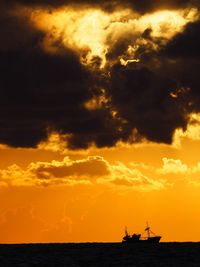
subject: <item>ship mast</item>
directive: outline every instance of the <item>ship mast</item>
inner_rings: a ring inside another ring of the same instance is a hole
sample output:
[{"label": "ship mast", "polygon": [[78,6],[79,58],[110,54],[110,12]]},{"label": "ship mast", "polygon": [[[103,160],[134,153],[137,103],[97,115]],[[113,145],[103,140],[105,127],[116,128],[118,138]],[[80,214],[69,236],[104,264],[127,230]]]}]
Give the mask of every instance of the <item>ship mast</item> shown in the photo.
[{"label": "ship mast", "polygon": [[150,236],[150,228],[148,224],[148,222],[146,222],[147,226],[145,230],[147,233],[148,239]]}]

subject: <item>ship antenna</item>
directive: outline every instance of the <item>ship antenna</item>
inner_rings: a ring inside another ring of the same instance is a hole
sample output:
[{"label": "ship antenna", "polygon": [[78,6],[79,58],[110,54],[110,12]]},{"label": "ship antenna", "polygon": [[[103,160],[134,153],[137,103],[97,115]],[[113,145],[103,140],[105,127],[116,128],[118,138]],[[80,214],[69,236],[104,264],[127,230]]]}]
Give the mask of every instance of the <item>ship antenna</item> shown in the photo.
[{"label": "ship antenna", "polygon": [[127,226],[125,226],[125,235],[128,236],[128,233]]}]

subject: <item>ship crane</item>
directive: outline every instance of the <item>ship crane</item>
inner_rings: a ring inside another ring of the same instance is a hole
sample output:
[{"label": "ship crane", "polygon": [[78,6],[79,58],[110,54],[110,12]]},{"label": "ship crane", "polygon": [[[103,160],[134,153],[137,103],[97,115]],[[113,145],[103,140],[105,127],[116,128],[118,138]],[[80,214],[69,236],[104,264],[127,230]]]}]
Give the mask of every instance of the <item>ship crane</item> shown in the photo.
[{"label": "ship crane", "polygon": [[146,222],[147,228],[146,226],[145,230],[147,233],[148,239],[151,235],[152,233],[155,237],[157,235],[153,232],[151,230],[149,226],[148,222]]}]

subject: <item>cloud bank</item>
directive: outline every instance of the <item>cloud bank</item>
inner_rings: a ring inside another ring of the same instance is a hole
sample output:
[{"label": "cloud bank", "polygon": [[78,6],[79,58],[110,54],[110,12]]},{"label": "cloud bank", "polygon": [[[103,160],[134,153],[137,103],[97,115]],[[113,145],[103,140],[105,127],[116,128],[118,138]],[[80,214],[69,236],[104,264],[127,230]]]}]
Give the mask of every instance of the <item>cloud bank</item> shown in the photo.
[{"label": "cloud bank", "polygon": [[98,147],[113,146],[119,141],[130,142],[138,142],[143,139],[161,143],[172,143],[175,130],[180,128],[186,131],[190,114],[200,111],[200,97],[199,92],[200,80],[198,71],[199,67],[199,42],[200,24],[198,16],[198,1],[108,1],[82,1],[48,1],[11,1],[1,1],[0,8],[0,34],[1,38],[0,49],[0,143],[16,147],[35,147],[41,142],[46,140],[51,132],[57,132],[66,137],[66,142],[71,149],[86,148],[94,144]]}]

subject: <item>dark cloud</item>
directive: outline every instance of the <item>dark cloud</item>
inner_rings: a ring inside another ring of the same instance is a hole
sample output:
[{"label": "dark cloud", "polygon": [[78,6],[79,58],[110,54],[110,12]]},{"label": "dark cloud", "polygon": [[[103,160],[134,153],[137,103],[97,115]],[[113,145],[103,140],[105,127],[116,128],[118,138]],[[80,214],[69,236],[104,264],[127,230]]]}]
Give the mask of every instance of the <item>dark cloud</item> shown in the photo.
[{"label": "dark cloud", "polygon": [[152,141],[167,143],[171,143],[174,130],[179,127],[185,128],[186,124],[184,113],[181,106],[170,95],[173,89],[177,86],[175,81],[166,75],[162,75],[161,70],[158,72],[154,70],[150,70],[145,67],[135,67],[133,64],[128,67],[119,66],[115,66],[112,71],[112,79],[110,88],[113,102],[114,105],[121,115],[128,123],[127,125],[130,130],[134,128],[143,136]]},{"label": "dark cloud", "polygon": [[0,136],[0,142],[9,144],[15,146],[35,146],[41,139],[46,138],[47,132],[47,128],[51,127],[59,130],[67,127],[72,128],[71,123],[75,124],[83,117],[87,115],[82,106],[83,102],[87,100],[89,96],[89,91],[87,85],[87,79],[88,73],[83,69],[78,60],[73,54],[68,52],[64,55],[54,55],[46,54],[36,48],[30,48],[22,51],[8,51],[0,52],[1,94],[1,100],[0,98],[1,108],[0,123],[1,127]]},{"label": "dark cloud", "polygon": [[128,6],[139,12],[144,13],[149,12],[160,9],[168,8],[172,9],[177,8],[181,8],[193,5],[197,5],[198,4],[198,0],[141,0],[122,0],[124,1],[118,0],[109,0],[111,1],[103,0],[95,0],[97,1],[91,0],[56,0],[58,1],[50,0],[29,0],[31,1],[23,0],[2,0],[8,5],[13,5],[20,4],[28,6],[40,6],[57,7],[70,4],[72,5],[76,5],[80,6],[80,4],[85,5],[95,6],[99,6],[101,8],[111,11],[115,8],[122,6]]},{"label": "dark cloud", "polygon": [[93,179],[110,174],[110,172],[108,164],[103,158],[97,157],[87,157],[89,158],[77,161],[73,161],[69,159],[65,159],[63,162],[59,162],[59,167],[57,164],[57,166],[52,163],[48,164],[44,163],[37,163],[33,166],[35,167],[30,170],[40,179],[59,178],[76,177],[80,176],[85,179]]},{"label": "dark cloud", "polygon": [[[200,107],[199,48],[200,22],[188,24],[183,32],[176,36],[165,45],[159,39],[155,40],[151,37],[151,30],[146,30],[142,37],[148,41],[136,52],[141,61],[137,66],[135,63],[124,66],[116,64],[109,70],[109,74],[96,71],[100,63],[99,58],[94,58],[95,70],[90,70],[81,64],[79,58],[72,50],[64,48],[56,42],[55,47],[59,46],[59,53],[48,53],[43,50],[41,44],[45,34],[34,29],[25,18],[11,16],[7,7],[15,3],[27,4],[27,1],[7,1],[1,2],[0,31],[1,40],[0,45],[0,142],[16,147],[34,147],[41,141],[47,138],[49,131],[53,130],[63,134],[70,134],[69,147],[73,148],[86,148],[93,143],[100,147],[113,145],[120,140],[128,141],[134,129],[137,134],[132,140],[143,137],[156,142],[171,143],[174,131],[178,128],[186,129],[187,123],[187,115],[192,111],[200,112]],[[98,88],[105,88],[109,103],[95,110],[87,110],[84,104],[99,93]],[[166,1],[125,1],[139,11],[146,12],[165,5]],[[120,39],[106,57],[109,61],[126,51],[129,41],[129,35]],[[75,1],[34,1],[34,4],[45,5],[59,5]],[[180,7],[187,5],[188,1],[167,1],[167,5],[171,7]],[[154,51],[153,43],[157,44],[162,49]],[[80,1],[86,3],[91,5],[92,1]],[[104,4],[104,1],[96,1],[97,4]],[[113,110],[117,111],[116,115],[111,114]],[[118,3],[118,1],[112,1],[112,5]],[[28,4],[33,5],[30,0]]]},{"label": "dark cloud", "polygon": [[190,23],[186,26],[184,32],[177,34],[168,44],[163,50],[163,54],[169,57],[174,58],[193,58],[200,57],[200,49],[199,51],[200,43],[200,21],[195,21],[197,22]]},{"label": "dark cloud", "polygon": [[128,1],[133,7],[133,8],[142,13],[150,12],[155,10],[162,9],[170,9],[187,7],[187,6],[191,5],[192,1],[188,0],[147,0],[139,1],[135,0],[137,1]]},{"label": "dark cloud", "polygon": [[[95,87],[93,74],[80,63],[79,58],[72,50],[59,48],[60,52],[56,54],[45,52],[41,47],[41,43],[44,37],[44,34],[32,28],[26,19],[15,17],[5,13],[0,20],[0,31],[1,37],[0,52],[0,142],[16,147],[34,147],[42,140],[46,139],[50,130],[65,134],[72,134],[69,146],[72,148],[88,147],[93,141],[99,146],[110,145],[114,144],[118,139],[115,135],[115,130],[116,126],[108,109],[102,109],[91,111],[87,110],[84,105],[92,96],[93,87]],[[96,58],[94,64],[99,64]]]},{"label": "dark cloud", "polygon": [[190,23],[186,26],[184,31],[173,38],[168,44],[168,45],[161,50],[160,55],[161,57],[174,60],[176,68],[175,73],[173,69],[172,75],[176,75],[179,81],[180,85],[184,88],[189,88],[188,98],[189,104],[190,102],[189,108],[191,112],[200,112],[200,90],[199,92],[200,84],[199,70],[200,68],[200,54],[199,50],[200,44],[200,21],[193,22],[195,23]]},{"label": "dark cloud", "polygon": [[[21,5],[29,7],[36,7],[55,8],[64,6],[69,5],[73,5],[74,7],[78,7],[87,5],[93,7],[99,7],[109,12],[121,5],[119,0],[105,1],[107,0],[95,0],[97,1],[89,0],[56,0],[58,1],[50,0],[29,0],[31,1],[23,0],[1,0],[3,1],[2,4],[4,4],[8,7],[10,8],[14,6]],[[130,1],[125,1],[124,3],[125,5]]]},{"label": "dark cloud", "polygon": [[77,56],[68,49],[58,55],[45,53],[40,47],[43,34],[32,29],[24,19],[17,18],[7,15],[0,18],[0,32],[1,36],[0,51],[0,128],[0,142],[15,146],[26,146],[24,147],[34,146],[41,140],[46,139],[48,128],[54,128],[61,131],[67,127],[72,128],[71,124],[79,123],[84,116],[86,120],[88,115],[81,105],[89,98],[90,94],[87,82],[89,74],[81,65]]},{"label": "dark cloud", "polygon": [[[200,92],[199,94],[200,82],[199,72],[200,66],[199,58],[200,36],[200,21],[192,23],[188,23],[183,32],[178,34],[167,43],[162,44],[162,40],[151,37],[151,30],[146,30],[143,35],[147,42],[138,49],[136,57],[140,58],[141,62],[138,64],[134,63],[127,66],[114,65],[111,74],[110,93],[112,97],[113,104],[123,118],[128,122],[127,127],[133,126],[129,130],[135,127],[140,135],[145,137],[149,140],[158,142],[171,143],[173,138],[174,131],[178,128],[187,129],[188,114],[192,112],[200,112]],[[160,46],[160,51],[155,50],[153,44]],[[120,48],[115,52],[117,56]]]}]

